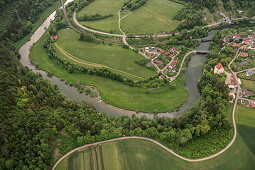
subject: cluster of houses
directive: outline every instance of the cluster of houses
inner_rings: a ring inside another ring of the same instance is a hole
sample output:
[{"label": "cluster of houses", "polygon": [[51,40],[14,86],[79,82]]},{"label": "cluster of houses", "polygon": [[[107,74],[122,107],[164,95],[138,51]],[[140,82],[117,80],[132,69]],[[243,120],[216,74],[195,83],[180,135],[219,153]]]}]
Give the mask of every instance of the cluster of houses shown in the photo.
[{"label": "cluster of houses", "polygon": [[[242,38],[240,34],[237,34],[233,36],[234,43],[233,44],[234,47],[238,47],[242,45],[247,45],[247,49],[254,50],[255,50],[255,34],[251,34],[246,37],[244,37]],[[236,43],[239,42],[241,43]]]},{"label": "cluster of houses", "polygon": [[[240,79],[236,79],[236,76],[233,74],[228,73],[224,71],[224,68],[221,63],[218,63],[214,68],[214,74],[225,74],[226,76],[226,80],[225,82],[228,86],[230,90],[231,90],[229,95],[232,96],[232,101],[231,99],[230,103],[234,103],[233,102],[235,98],[236,89],[238,86],[238,84],[241,84],[241,80]],[[243,90],[239,95],[244,98],[241,100],[241,104],[246,105],[244,106],[255,108],[255,100],[244,99],[255,95],[255,90]],[[246,71],[246,76],[252,76],[253,72],[251,70],[247,70],[249,71]]]},{"label": "cluster of houses", "polygon": [[247,106],[245,107],[250,107],[255,108],[255,101],[246,99],[241,99],[241,104]]},{"label": "cluster of houses", "polygon": [[[155,63],[156,64],[160,67],[162,67],[168,63],[164,63],[160,58],[161,55],[167,57],[168,62],[170,62],[172,59],[177,53],[177,51],[175,47],[171,48],[167,51],[164,50],[159,48],[153,47],[145,47],[142,49],[145,53],[145,54],[151,58],[155,58]],[[168,70],[170,71],[168,72],[175,72],[174,68],[175,68],[178,62],[178,60],[174,60],[169,66]],[[145,65],[151,67],[154,65],[150,62],[149,62]],[[158,57],[156,58],[154,57]]]}]

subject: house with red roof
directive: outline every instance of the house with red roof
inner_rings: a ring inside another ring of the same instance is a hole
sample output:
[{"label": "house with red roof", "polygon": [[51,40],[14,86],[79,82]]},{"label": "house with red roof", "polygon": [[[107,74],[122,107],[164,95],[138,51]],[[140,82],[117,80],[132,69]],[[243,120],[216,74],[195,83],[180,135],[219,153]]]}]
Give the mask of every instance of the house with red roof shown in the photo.
[{"label": "house with red roof", "polygon": [[58,37],[58,35],[53,35],[51,36],[52,40],[56,40]]},{"label": "house with red roof", "polygon": [[221,74],[225,72],[223,67],[221,63],[217,64],[214,68],[214,74]]},{"label": "house with red roof", "polygon": [[250,41],[249,40],[245,40],[244,39],[243,44],[249,44]]},{"label": "house with red roof", "polygon": [[240,34],[235,34],[237,35],[233,36],[233,39],[240,39]]},{"label": "house with red roof", "polygon": [[157,59],[155,61],[157,65],[158,65],[162,66],[163,64],[163,62]]},{"label": "house with red roof", "polygon": [[242,52],[241,55],[243,57],[248,57],[249,54],[245,52]]},{"label": "house with red roof", "polygon": [[171,54],[169,52],[165,52],[164,54],[165,56],[169,56]]},{"label": "house with red roof", "polygon": [[237,43],[233,43],[234,48],[235,47],[239,47],[241,45]]},{"label": "house with red roof", "polygon": [[165,77],[163,74],[159,76],[159,79],[164,79]]},{"label": "house with red roof", "polygon": [[174,69],[176,66],[178,62],[178,60],[174,60],[170,65],[169,68],[170,71]]}]

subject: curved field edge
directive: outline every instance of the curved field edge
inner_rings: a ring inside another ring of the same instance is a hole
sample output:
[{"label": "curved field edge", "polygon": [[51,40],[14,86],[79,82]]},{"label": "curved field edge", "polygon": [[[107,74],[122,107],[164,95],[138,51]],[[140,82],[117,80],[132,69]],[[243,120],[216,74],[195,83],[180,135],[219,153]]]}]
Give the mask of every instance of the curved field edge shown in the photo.
[{"label": "curved field edge", "polygon": [[[126,169],[126,167],[132,168],[149,169],[195,169],[252,169],[255,165],[255,145],[253,141],[255,134],[255,126],[249,126],[249,122],[242,122],[242,124],[237,120],[238,131],[237,137],[233,145],[226,151],[220,155],[214,158],[207,160],[199,162],[189,162],[185,161],[166,151],[166,150],[152,142],[141,139],[128,139],[102,144],[103,152],[102,151],[104,166],[107,170],[110,162],[111,162],[111,167],[122,167],[114,169]],[[220,143],[223,140],[217,137],[219,136],[211,135],[214,139],[210,138],[211,137],[207,138],[208,135],[203,136],[209,140],[204,141],[200,137],[192,142],[188,142],[187,146],[188,145],[196,147],[197,150],[202,149],[206,149],[206,144],[212,145],[216,146],[215,139]],[[253,111],[243,106],[238,105],[236,119],[238,120],[240,119],[242,120],[248,117],[252,119],[255,119],[254,109]],[[64,169],[68,166],[69,160],[69,156],[60,163],[58,168],[60,167]],[[222,133],[215,132],[224,136],[225,132],[223,130]],[[112,163],[111,157],[116,163],[114,166]],[[231,111],[231,107],[229,107],[229,114]],[[111,158],[105,156],[110,154]],[[204,148],[200,147],[204,144]]]},{"label": "curved field edge", "polygon": [[161,32],[169,32],[177,28],[177,27],[180,22],[181,21],[174,20],[172,19],[175,15],[183,6],[183,5],[167,0],[149,0],[146,4],[139,8],[135,10],[126,17],[121,20],[121,26],[124,32],[134,34],[147,34]]},{"label": "curved field edge", "polygon": [[114,16],[107,18],[94,21],[80,21],[80,25],[81,24],[88,27],[93,28],[97,30],[113,33],[121,33],[118,27],[118,12],[124,4],[125,0],[96,0],[85,7],[79,12],[78,13],[78,17],[81,17],[85,15],[83,14],[90,15],[94,15],[97,13],[103,16],[106,15],[112,14]]},{"label": "curved field edge", "polygon": [[[120,46],[116,45],[111,45],[113,46],[108,45],[93,43],[85,42],[79,40],[80,35],[73,30],[68,28],[64,29],[58,31],[59,38],[55,44],[59,47],[58,50],[62,49],[68,53],[73,57],[71,58],[76,58],[81,61],[82,65],[89,65],[88,62],[93,68],[93,65],[101,67],[103,66],[107,68],[116,73],[132,79],[137,79],[139,80],[151,77],[156,75],[155,71],[150,70],[135,63],[135,61],[145,58],[134,51],[128,49],[124,49]],[[71,62],[81,64],[77,61],[71,60]],[[68,57],[63,57],[66,58]]]},{"label": "curved field edge", "polygon": [[49,35],[46,33],[40,38],[38,42],[34,44],[30,56],[31,61],[44,71],[52,73],[52,74],[65,80],[75,86],[78,79],[81,85],[92,85],[96,87],[100,93],[101,96],[104,101],[109,104],[117,107],[129,110],[145,112],[166,112],[178,110],[178,109],[187,99],[188,95],[184,87],[184,81],[182,75],[173,82],[176,86],[173,90],[168,86],[160,88],[152,89],[147,89],[132,87],[126,85],[110,79],[93,75],[76,73],[71,74],[65,69],[60,66],[55,62],[49,59],[46,51],[43,46],[44,39]]}]

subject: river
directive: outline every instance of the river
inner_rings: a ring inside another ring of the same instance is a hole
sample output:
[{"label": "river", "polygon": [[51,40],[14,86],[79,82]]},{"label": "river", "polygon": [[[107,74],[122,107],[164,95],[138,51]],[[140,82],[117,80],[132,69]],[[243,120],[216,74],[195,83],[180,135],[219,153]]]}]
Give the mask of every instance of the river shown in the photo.
[{"label": "river", "polygon": [[[54,76],[48,77],[46,72],[37,69],[30,61],[29,56],[30,50],[34,43],[38,41],[40,37],[44,34],[46,30],[50,25],[51,21],[55,18],[56,11],[54,11],[45,21],[34,33],[29,41],[24,44],[19,50],[19,54],[22,56],[20,60],[22,64],[30,69],[35,73],[40,73],[44,79],[49,80],[52,84],[57,85],[60,90],[63,94],[65,96],[70,99],[74,101],[79,102],[86,101],[84,102],[90,103],[96,108],[98,112],[105,113],[109,115],[114,116],[126,115],[131,116],[134,114],[139,117],[146,115],[146,116],[151,118],[155,115],[147,113],[137,113],[133,111],[124,110],[105,103],[105,102],[98,99],[93,98],[87,95],[82,93],[81,95],[76,88],[65,83],[65,82]],[[197,85],[199,79],[202,72],[203,67],[206,61],[206,55],[201,55],[195,54],[197,55],[192,56],[190,61],[184,74],[185,85],[185,89],[187,90],[189,96],[187,100],[181,107],[178,112],[160,113],[157,115],[160,117],[177,117],[183,113],[191,108],[199,100],[200,94]],[[210,42],[203,42],[195,49],[204,50],[208,50]],[[213,30],[208,35],[206,38],[210,38],[214,36],[217,31]],[[69,2],[72,2],[72,0],[68,0],[66,4]]]}]

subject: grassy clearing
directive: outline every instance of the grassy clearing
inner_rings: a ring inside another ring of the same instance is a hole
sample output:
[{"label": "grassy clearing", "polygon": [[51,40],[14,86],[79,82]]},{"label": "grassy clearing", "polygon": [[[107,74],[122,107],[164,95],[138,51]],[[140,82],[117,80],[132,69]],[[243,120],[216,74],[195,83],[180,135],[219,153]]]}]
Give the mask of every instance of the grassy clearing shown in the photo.
[{"label": "grassy clearing", "polygon": [[177,12],[183,7],[183,5],[167,0],[149,0],[145,5],[136,10],[126,17],[121,21],[122,29],[127,33],[134,33],[139,34],[146,33],[167,32],[171,31],[175,29],[179,23],[180,22],[172,19]]},{"label": "grassy clearing", "polygon": [[125,1],[126,0],[95,0],[97,1],[93,2],[86,7],[81,10],[78,14],[78,17],[81,17],[85,15],[83,14],[89,15],[93,15],[97,13],[103,16],[105,15],[112,14],[115,16],[111,17],[105,19],[94,21],[86,21],[80,22],[81,24],[95,29],[100,30],[107,32],[114,33],[122,33],[119,31],[118,24],[118,12],[121,8]]},{"label": "grassy clearing", "polygon": [[244,88],[251,89],[255,90],[255,81],[253,81],[242,79],[242,85]]},{"label": "grassy clearing", "polygon": [[[155,75],[155,72],[152,71],[135,63],[135,61],[143,58],[144,57],[132,51],[127,49],[123,49],[122,47],[114,45],[112,46],[100,44],[84,42],[79,40],[80,35],[71,29],[64,29],[59,31],[59,38],[56,44],[60,47],[63,54],[66,52],[72,55],[72,58],[77,58],[85,62],[78,62],[73,60],[69,60],[72,62],[79,63],[83,65],[90,66],[95,66],[100,67],[104,66],[108,68],[112,71],[132,79],[143,79]],[[66,58],[68,57],[61,55],[59,55]]]},{"label": "grassy clearing", "polygon": [[[22,39],[16,42],[15,42],[14,46],[15,45],[17,49],[21,48],[21,46],[25,44],[31,37],[33,34],[49,16],[49,15],[59,7],[61,6],[61,2],[62,1],[58,0],[56,1],[55,1],[53,5],[47,8],[44,12],[40,14],[39,19],[33,26],[31,33],[27,35]],[[63,0],[65,1],[67,0]]]},{"label": "grassy clearing", "polygon": [[238,123],[241,124],[253,127],[255,128],[255,109],[253,108],[246,107],[242,105],[238,105],[237,108],[237,115],[238,113],[236,120],[237,118]]},{"label": "grassy clearing", "polygon": [[[43,42],[47,35],[45,34],[34,46],[31,51],[30,56],[31,61],[38,65],[42,69],[70,82],[75,86],[77,79],[83,85],[93,85],[99,90],[100,94],[105,102],[120,108],[131,110],[147,112],[162,112],[173,111],[179,108],[187,99],[188,95],[184,87],[184,81],[182,76],[175,80],[176,87],[173,89],[167,86],[166,87],[149,89],[139,88],[133,88],[122,83],[106,78],[93,75],[85,74],[75,74],[77,73],[70,74],[63,68],[51,60],[49,58],[46,52],[43,48]],[[75,46],[72,48],[76,48]]]}]

